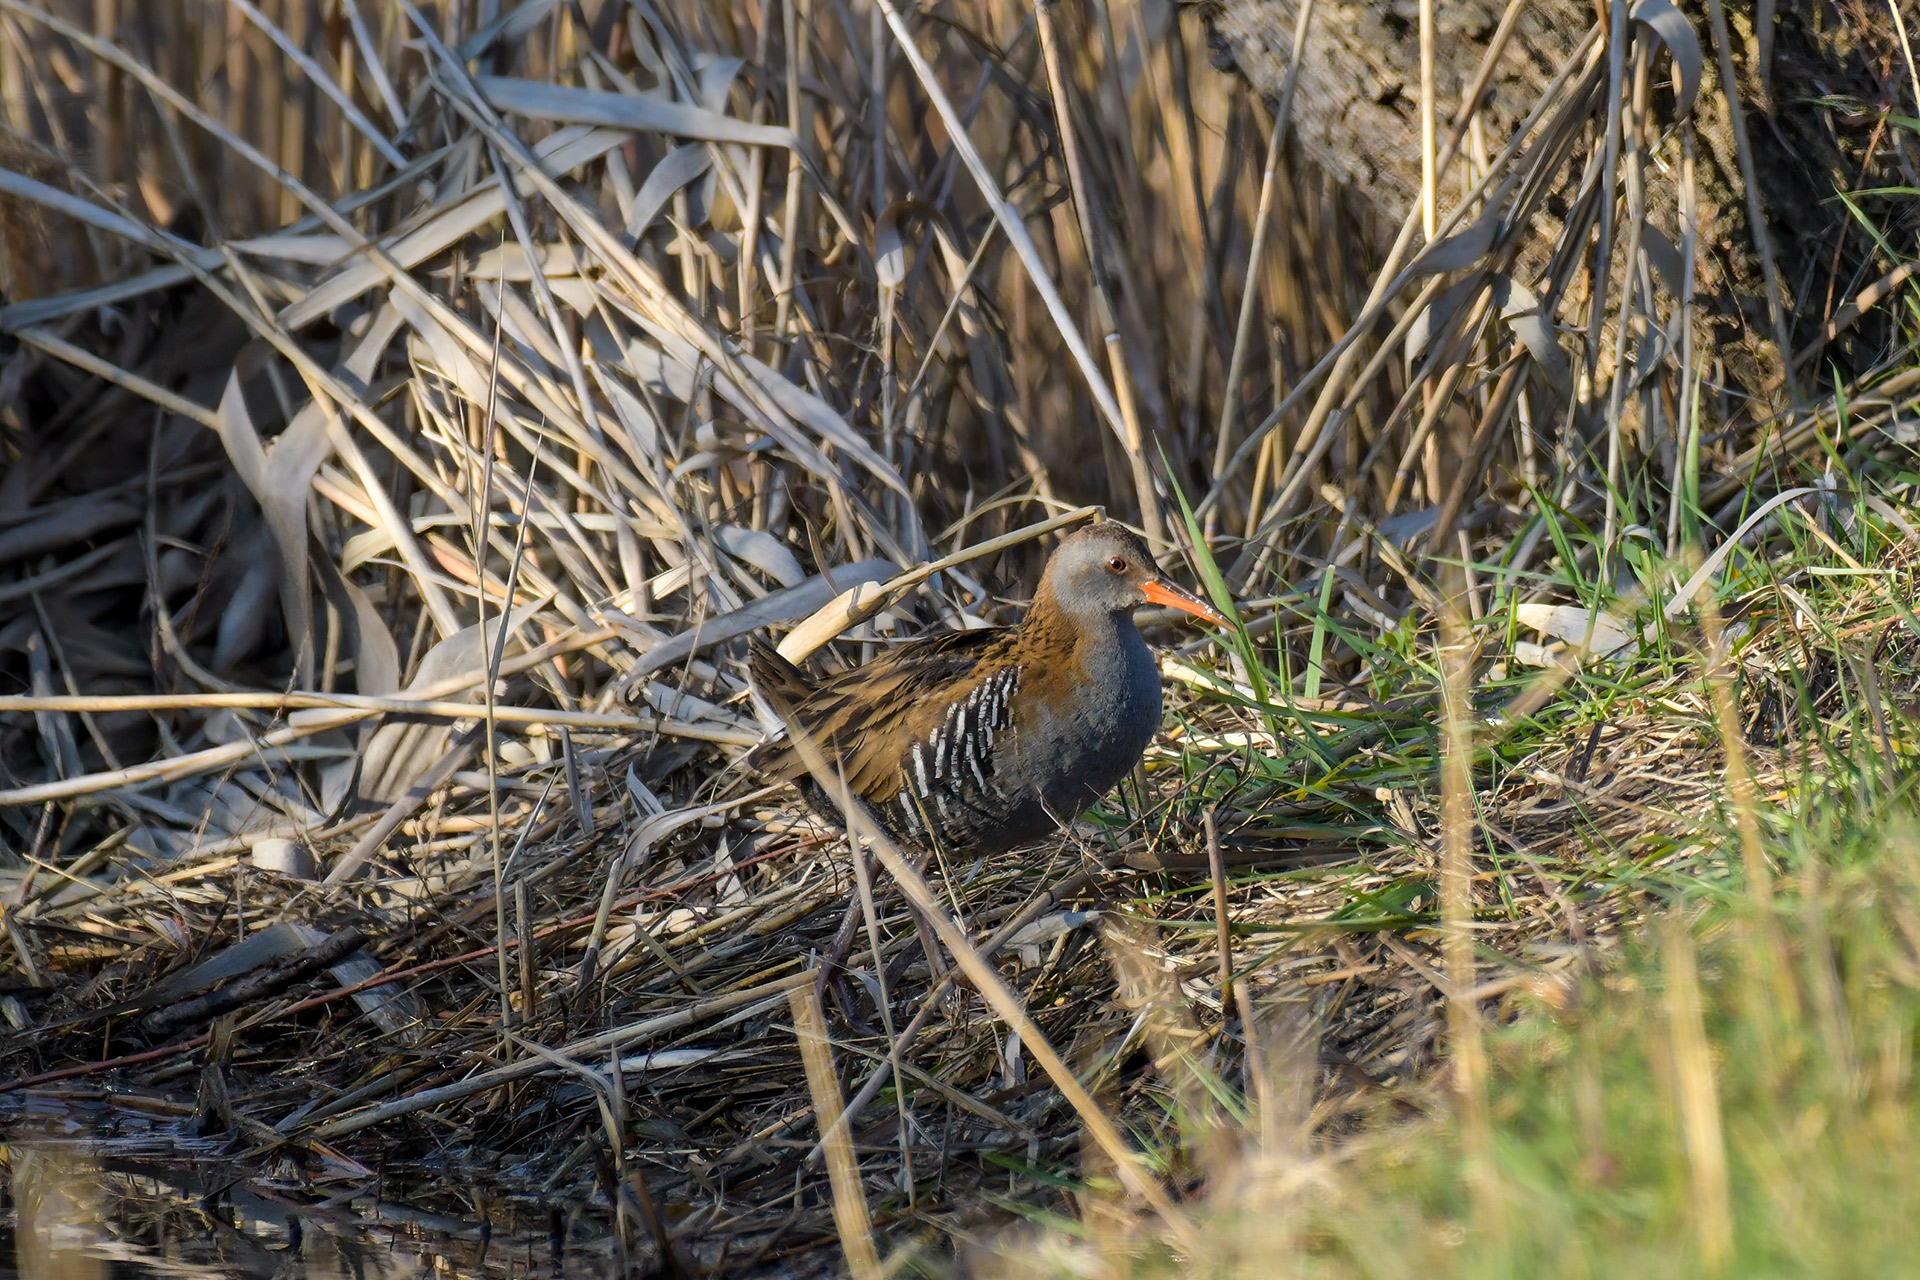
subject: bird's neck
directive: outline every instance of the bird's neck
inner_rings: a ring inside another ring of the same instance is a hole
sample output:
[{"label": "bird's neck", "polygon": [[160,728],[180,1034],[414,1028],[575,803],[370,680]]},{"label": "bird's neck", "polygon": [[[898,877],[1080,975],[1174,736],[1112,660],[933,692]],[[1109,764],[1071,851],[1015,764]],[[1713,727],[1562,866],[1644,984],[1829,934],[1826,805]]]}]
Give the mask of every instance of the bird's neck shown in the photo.
[{"label": "bird's neck", "polygon": [[[1130,761],[1139,757],[1159,720],[1161,694],[1158,666],[1129,612],[1067,611],[1045,590],[1036,599],[1016,638],[1020,663],[1033,669],[1032,699],[1042,738],[1075,758],[1071,770],[1088,769],[1091,760],[1114,752]],[[1114,779],[1106,779],[1094,789],[1103,791]],[[1055,725],[1048,712],[1065,717]]]},{"label": "bird's neck", "polygon": [[1145,645],[1128,613],[1099,610],[1068,610],[1051,591],[1051,583],[1044,580],[1024,620],[1018,628],[1018,647],[1043,656],[1049,665],[1073,663],[1092,675],[1135,656],[1136,649],[1144,652]]}]

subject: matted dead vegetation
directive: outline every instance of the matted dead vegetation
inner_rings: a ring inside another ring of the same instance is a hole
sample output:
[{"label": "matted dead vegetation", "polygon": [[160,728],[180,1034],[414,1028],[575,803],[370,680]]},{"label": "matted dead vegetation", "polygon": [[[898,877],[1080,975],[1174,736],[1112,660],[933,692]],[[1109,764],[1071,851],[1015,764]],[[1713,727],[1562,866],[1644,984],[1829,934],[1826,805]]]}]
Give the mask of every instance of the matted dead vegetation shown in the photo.
[{"label": "matted dead vegetation", "polygon": [[[1553,999],[1661,886],[1721,863],[1722,750],[1688,612],[1811,527],[1846,567],[1854,480],[1897,456],[1916,378],[1898,341],[1847,388],[1734,404],[1696,312],[1688,105],[1713,41],[1671,8],[1585,32],[1511,140],[1475,135],[1471,108],[1437,120],[1434,198],[1383,232],[1283,154],[1270,108],[1209,70],[1193,16],[1157,6],[608,5],[527,4],[473,27],[411,9],[182,7],[99,34],[64,11],[0,0],[9,142],[0,176],[8,239],[0,393],[0,826],[7,1018],[0,1107],[126,1090],[198,1113],[245,1168],[281,1161],[324,1198],[386,1179],[505,1207],[521,1231],[556,1207],[616,1220],[617,1265],[872,1273],[872,1237],[935,1257],[1030,1205],[1120,1214],[1061,1178],[1102,1177],[1098,1116],[1118,1117],[1154,1168],[1115,1173],[1183,1241],[1178,1199],[1203,1185],[1225,1094],[1331,1134],[1378,1102],[1431,1107],[1450,1016],[1525,991]],[[1170,731],[1098,820],[1035,850],[930,866],[937,902],[910,906],[889,874],[863,893],[846,845],[732,767],[764,729],[744,695],[739,638],[767,626],[850,661],[895,634],[1009,618],[1048,531],[1081,516],[1103,503],[1240,605],[1230,642],[1169,634]],[[936,931],[949,912],[1092,1096],[1079,1110]],[[1443,706],[1473,761],[1471,811],[1442,805]],[[1747,644],[1788,644],[1783,605],[1753,612]],[[1799,784],[1790,754],[1752,760],[1763,792]],[[1884,625],[1890,597],[1863,592],[1860,625]]]}]

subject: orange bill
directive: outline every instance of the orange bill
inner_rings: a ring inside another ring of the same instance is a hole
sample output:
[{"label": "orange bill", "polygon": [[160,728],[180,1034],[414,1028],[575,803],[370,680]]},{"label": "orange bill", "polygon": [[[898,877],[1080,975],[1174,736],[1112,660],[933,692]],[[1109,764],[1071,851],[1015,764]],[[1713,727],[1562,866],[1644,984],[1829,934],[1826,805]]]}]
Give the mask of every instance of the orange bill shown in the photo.
[{"label": "orange bill", "polygon": [[1140,589],[1143,596],[1151,603],[1185,612],[1222,627],[1230,625],[1228,619],[1209,603],[1163,576],[1159,576],[1142,583]]}]

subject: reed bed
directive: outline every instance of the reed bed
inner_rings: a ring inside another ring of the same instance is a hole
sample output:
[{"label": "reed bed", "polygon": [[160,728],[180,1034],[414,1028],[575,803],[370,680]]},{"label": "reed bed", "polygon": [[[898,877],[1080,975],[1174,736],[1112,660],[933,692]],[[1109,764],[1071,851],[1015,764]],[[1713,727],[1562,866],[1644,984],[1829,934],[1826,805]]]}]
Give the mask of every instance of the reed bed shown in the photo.
[{"label": "reed bed", "polygon": [[[0,898],[5,922],[0,1102],[129,1092],[189,1108],[244,1167],[286,1162],[323,1199],[391,1177],[437,1195],[450,1182],[522,1225],[558,1212],[611,1223],[616,1265],[743,1275],[933,1266],[1022,1213],[1063,1213],[1200,1258],[1188,1213],[1224,1168],[1221,1133],[1322,1143],[1471,1094],[1470,1047],[1519,995],[1563,1003],[1649,905],[1724,870],[1753,802],[1804,788],[1792,743],[1846,679],[1808,674],[1795,598],[1817,565],[1871,584],[1821,606],[1834,627],[1898,631],[1914,524],[1899,477],[1917,374],[1900,329],[1833,383],[1780,353],[1797,296],[1775,288],[1770,362],[1722,359],[1699,299],[1716,266],[1691,219],[1697,95],[1730,92],[1724,19],[1613,17],[1578,37],[1510,138],[1476,132],[1477,91],[1438,118],[1431,199],[1392,227],[1284,147],[1284,111],[1209,66],[1203,15],[1166,5],[645,4],[471,9],[179,3],[89,23],[71,9],[0,0],[5,119],[0,392]],[[736,765],[767,728],[746,695],[742,637],[769,627],[839,663],[928,628],[1010,620],[1051,533],[1104,506],[1235,608],[1231,635],[1163,631],[1170,723],[1134,782],[1058,841],[989,859],[901,863],[863,887],[843,841]],[[1891,249],[1853,315],[1911,299]],[[1733,678],[1748,713],[1726,734],[1712,693]],[[1727,609],[1734,649],[1699,638]]]}]

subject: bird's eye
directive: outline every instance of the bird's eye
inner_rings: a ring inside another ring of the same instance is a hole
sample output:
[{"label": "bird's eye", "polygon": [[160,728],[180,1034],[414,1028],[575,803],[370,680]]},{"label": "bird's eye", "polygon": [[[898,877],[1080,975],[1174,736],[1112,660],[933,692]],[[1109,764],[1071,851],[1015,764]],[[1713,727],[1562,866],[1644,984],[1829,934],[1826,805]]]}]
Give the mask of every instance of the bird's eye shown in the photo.
[{"label": "bird's eye", "polygon": [[1124,557],[1118,556],[1114,556],[1109,559],[1106,566],[1112,571],[1116,573],[1122,573],[1126,571],[1128,567],[1128,562]]}]

